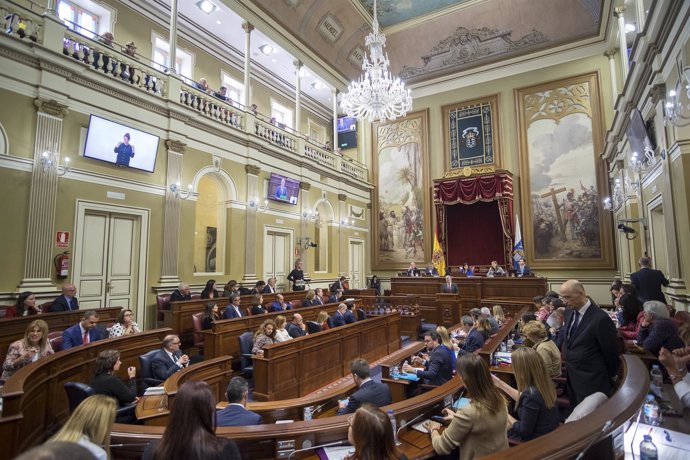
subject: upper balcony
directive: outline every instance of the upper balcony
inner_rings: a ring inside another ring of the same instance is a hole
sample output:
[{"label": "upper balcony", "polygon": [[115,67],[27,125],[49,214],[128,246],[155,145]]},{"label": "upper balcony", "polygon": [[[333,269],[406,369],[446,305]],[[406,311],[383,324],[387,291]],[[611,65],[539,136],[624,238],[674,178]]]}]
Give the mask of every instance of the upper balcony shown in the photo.
[{"label": "upper balcony", "polygon": [[203,91],[197,84],[175,74],[162,72],[143,60],[118,50],[119,46],[100,40],[94,40],[67,28],[58,18],[40,14],[6,0],[0,0],[0,18],[3,22],[3,37],[0,42],[19,49],[26,46],[26,52],[31,54],[31,49],[37,47],[48,52],[38,54],[38,59],[68,60],[70,66],[77,65],[81,67],[83,76],[101,81],[108,80],[110,86],[118,91],[150,100],[184,116],[197,116],[239,138],[249,138],[267,145],[273,151],[330,172],[339,172],[342,176],[362,185],[369,185],[368,168],[360,163],[308,140],[307,136],[283,126],[237,102],[226,99],[212,91]]}]

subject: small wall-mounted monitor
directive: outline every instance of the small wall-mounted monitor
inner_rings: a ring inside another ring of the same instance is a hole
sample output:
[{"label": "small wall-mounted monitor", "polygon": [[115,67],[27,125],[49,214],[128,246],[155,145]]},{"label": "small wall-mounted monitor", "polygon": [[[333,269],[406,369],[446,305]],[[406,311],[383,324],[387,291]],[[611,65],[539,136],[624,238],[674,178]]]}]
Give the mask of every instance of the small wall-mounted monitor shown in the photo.
[{"label": "small wall-mounted monitor", "polygon": [[300,186],[300,182],[294,179],[279,175],[280,174],[271,173],[269,180],[267,198],[271,200],[297,205]]},{"label": "small wall-mounted monitor", "polygon": [[357,119],[350,117],[339,117],[338,120],[337,129],[338,133],[356,131],[356,127]]},{"label": "small wall-mounted monitor", "polygon": [[154,171],[160,137],[96,116],[91,114],[83,156],[103,161],[123,167],[127,167],[150,172]]},{"label": "small wall-mounted monitor", "polygon": [[635,109],[631,112],[630,121],[626,131],[629,144],[632,152],[637,152],[640,159],[643,160],[645,155],[645,150],[654,150],[655,146],[651,136],[650,136],[641,114],[639,110]]}]

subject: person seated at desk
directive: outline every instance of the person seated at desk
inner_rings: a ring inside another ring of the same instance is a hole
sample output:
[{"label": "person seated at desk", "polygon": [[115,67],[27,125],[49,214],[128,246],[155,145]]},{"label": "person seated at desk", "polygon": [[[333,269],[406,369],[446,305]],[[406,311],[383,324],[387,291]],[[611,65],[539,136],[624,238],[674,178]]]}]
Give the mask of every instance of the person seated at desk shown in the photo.
[{"label": "person seated at desk", "polygon": [[291,310],[292,308],[292,303],[284,301],[284,296],[281,294],[277,294],[274,301],[271,305],[270,310],[272,312],[277,312]]},{"label": "person seated at desk", "polygon": [[222,297],[226,297],[230,298],[233,294],[235,294],[239,295],[239,285],[236,280],[232,279],[234,280],[230,280],[225,284],[224,289],[222,293]]},{"label": "person seated at desk", "polygon": [[323,310],[319,312],[317,316],[316,321],[320,326],[322,331],[330,329],[328,322],[329,315],[327,311]]},{"label": "person seated at desk", "polygon": [[247,380],[239,376],[231,378],[226,390],[226,394],[229,404],[223,409],[217,412],[216,417],[217,426],[235,426],[258,425],[263,423],[262,416],[246,409],[249,386]]},{"label": "person seated at desk", "polygon": [[62,295],[59,296],[54,300],[50,309],[51,312],[56,312],[78,310],[79,306],[78,300],[75,296],[77,291],[76,286],[72,284],[65,284],[62,288]]},{"label": "person seated at desk", "polygon": [[354,381],[358,388],[347,400],[339,402],[339,408],[336,415],[341,415],[355,412],[362,404],[367,403],[379,407],[391,404],[392,401],[390,389],[387,384],[374,382],[370,376],[370,365],[365,359],[357,358],[351,362],[351,371]]},{"label": "person seated at desk", "polygon": [[443,409],[446,421],[451,423],[440,435],[441,423],[429,421],[425,425],[430,434],[432,445],[435,452],[442,455],[450,454],[454,449],[460,446],[459,460],[470,460],[497,452],[508,448],[507,433],[506,429],[508,418],[507,406],[503,395],[492,383],[488,365],[485,360],[474,354],[467,354],[458,359],[457,370],[463,381],[471,402],[456,412],[447,408]]},{"label": "person seated at desk", "polygon": [[531,276],[531,272],[524,259],[520,259],[518,262],[518,266],[516,270],[515,275],[516,277],[520,277]]},{"label": "person seated at desk", "polygon": [[538,320],[544,323],[550,315],[552,311],[552,303],[553,299],[547,296],[542,299],[541,304],[538,308],[535,314]]},{"label": "person seated at desk", "polygon": [[690,354],[688,351],[690,347],[690,323],[685,323],[679,330],[679,335],[686,346],[682,349],[677,349],[672,352],[662,347],[659,356],[659,360],[665,367],[679,399],[685,408],[690,408],[690,375],[688,372],[687,366],[690,359]]},{"label": "person seated at desk", "polygon": [[334,327],[344,326],[347,322],[345,317],[347,310],[347,305],[341,302],[332,317],[332,323]]},{"label": "person seated at desk", "polygon": [[219,291],[215,289],[216,281],[212,279],[207,281],[204,289],[202,291],[200,297],[202,299],[215,299],[221,296],[220,295]]},{"label": "person seated at desk", "polygon": [[163,381],[180,370],[189,365],[190,359],[188,355],[182,353],[181,348],[181,342],[179,336],[171,334],[166,336],[163,340],[163,348],[151,359],[152,374],[154,378]]},{"label": "person seated at desk", "polygon": [[357,319],[356,315],[354,311],[354,304],[352,303],[348,303],[347,305],[346,303],[345,320],[346,324],[351,324],[357,321]]},{"label": "person seated at desk", "polygon": [[[120,353],[116,350],[105,350],[98,354],[95,365],[96,369],[95,374],[90,384],[95,394],[105,395],[115,399],[120,408],[137,401],[136,384],[136,369],[133,365],[127,369],[128,379],[126,384],[118,377],[114,373],[118,372],[121,366]],[[116,423],[132,423],[136,421],[136,417],[132,413],[117,418]]]},{"label": "person seated at desk", "polygon": [[261,294],[255,294],[252,298],[251,315],[256,315],[265,314],[269,312],[263,307],[263,298]]},{"label": "person seated at desk", "polygon": [[475,322],[471,316],[466,315],[461,318],[461,328],[465,334],[465,340],[460,349],[460,354],[474,353],[478,349],[483,347],[485,340],[481,333],[475,329]]},{"label": "person seated at desk", "polygon": [[440,276],[438,271],[436,267],[431,263],[430,262],[424,272],[426,276],[440,277],[438,276]]},{"label": "person seated at desk", "polygon": [[410,364],[404,364],[402,371],[407,372],[414,373],[428,385],[441,385],[450,380],[453,374],[453,360],[447,350],[441,346],[441,340],[437,332],[433,331],[427,331],[424,336],[424,340],[428,353],[428,358],[424,359],[418,356],[412,357],[412,364],[425,366],[423,369],[414,367]]},{"label": "person seated at desk", "polygon": [[632,340],[637,338],[640,329],[645,316],[642,304],[637,297],[632,294],[624,294],[617,298],[616,301],[620,308],[619,323],[618,331],[625,339]]},{"label": "person seated at desk", "polygon": [[48,338],[49,329],[47,323],[42,320],[33,320],[27,327],[25,331],[24,338],[11,343],[9,346],[3,365],[3,371],[0,379],[0,383],[5,381],[17,371],[26,365],[53,354],[54,352]]},{"label": "person seated at desk", "polygon": [[254,335],[254,341],[252,351],[253,354],[263,354],[263,348],[267,345],[275,343],[274,337],[275,335],[275,322],[271,319],[266,319],[257,330]]},{"label": "person seated at desk", "polygon": [[223,318],[227,319],[240,318],[246,316],[246,313],[242,311],[241,303],[241,299],[240,295],[236,293],[237,294],[231,294],[229,300],[229,304],[226,308],[223,313]]},{"label": "person seated at desk", "polygon": [[493,317],[501,324],[506,321],[505,320],[505,313],[503,309],[500,305],[494,305],[492,309],[493,311]]},{"label": "person seated at desk", "polygon": [[441,287],[441,292],[444,293],[448,293],[457,294],[459,293],[459,289],[457,284],[452,281],[452,276],[448,275],[446,276],[445,277],[445,282]]},{"label": "person seated at desk", "polygon": [[292,339],[285,327],[286,323],[286,318],[282,315],[278,315],[275,319],[275,333],[274,338],[275,342],[281,342],[286,341]]},{"label": "person seated at desk", "polygon": [[329,296],[328,301],[328,303],[337,303],[341,301],[343,295],[343,291],[341,290],[337,290]]},{"label": "person seated at desk", "polygon": [[315,303],[315,299],[316,295],[314,290],[309,290],[306,294],[305,298],[302,303],[303,308],[304,307],[310,307],[316,305],[320,305]]},{"label": "person seated at desk", "polygon": [[266,284],[263,280],[260,280],[256,282],[255,286],[250,292],[251,295],[262,294],[264,291]]},{"label": "person seated at desk", "polygon": [[263,294],[272,294],[276,293],[276,287],[275,289],[276,281],[276,277],[272,277],[268,279],[266,284],[263,289]]},{"label": "person seated at desk", "polygon": [[206,330],[211,329],[213,324],[217,321],[221,319],[218,306],[216,302],[211,301],[206,303],[205,310],[202,322],[202,330]]},{"label": "person seated at desk", "polygon": [[69,349],[73,347],[94,342],[103,339],[104,335],[100,329],[97,326],[99,319],[95,310],[87,310],[84,313],[80,322],[75,325],[68,328],[63,332],[62,347],[63,350]]},{"label": "person seated at desk", "polygon": [[470,277],[474,275],[474,270],[471,268],[469,266],[467,262],[465,262],[461,268],[460,267],[459,273],[463,274],[468,277]]},{"label": "person seated at desk", "polygon": [[491,311],[488,307],[482,307],[480,311],[482,316],[487,319],[490,325],[490,334],[492,335],[497,333],[500,328],[500,325],[498,320],[492,316]]},{"label": "person seated at desk", "polygon": [[287,330],[289,334],[292,338],[298,338],[307,335],[306,325],[303,320],[302,315],[297,313],[293,315],[292,321],[288,325]]},{"label": "person seated at desk", "polygon": [[516,411],[518,415],[517,420],[508,415],[508,437],[518,441],[527,441],[551,432],[559,426],[559,410],[556,404],[556,392],[553,383],[549,377],[545,364],[537,352],[530,348],[522,347],[512,352],[512,364],[517,384],[517,390],[496,377],[492,376],[495,385],[517,402]]},{"label": "person seated at desk", "polygon": [[493,260],[495,261],[491,261],[491,265],[488,271],[487,272],[486,277],[492,278],[495,277],[505,277],[506,273],[502,266],[498,266],[497,261]]},{"label": "person seated at desk", "polygon": [[416,263],[414,262],[410,262],[409,266],[406,272],[407,276],[415,277],[419,277],[421,273],[420,274],[420,270],[416,267]]},{"label": "person seated at desk", "polygon": [[312,302],[312,306],[320,305],[324,305],[323,291],[321,288],[317,288],[313,291],[315,292],[315,296]]},{"label": "person seated at desk", "polygon": [[387,414],[371,404],[363,404],[348,420],[348,441],[355,449],[353,454],[345,457],[345,460],[409,460],[406,456],[397,452],[393,430]]},{"label": "person seated at desk", "polygon": [[109,338],[119,337],[141,332],[140,328],[134,320],[134,315],[132,310],[127,308],[123,308],[118,315],[116,322],[108,331],[109,333]]},{"label": "person seated at desk", "polygon": [[[559,351],[562,347],[565,335],[565,330],[563,326],[565,322],[565,306],[557,307],[547,321],[548,333],[551,340],[553,340]],[[562,306],[562,303],[559,299],[559,302]]]},{"label": "person seated at desk", "polygon": [[440,347],[446,351],[450,355],[452,363],[453,371],[456,367],[457,354],[460,348],[450,339],[450,334],[446,327],[442,326],[437,326],[436,331],[439,336],[441,343]]},{"label": "person seated at desk", "polygon": [[550,378],[559,377],[562,371],[561,356],[560,350],[553,341],[548,338],[545,326],[540,321],[531,321],[524,326],[522,331],[526,338],[534,344],[532,348],[541,356],[546,366]]},{"label": "person seated at desk", "polygon": [[654,356],[658,356],[662,347],[670,351],[683,347],[684,345],[678,334],[678,328],[675,322],[670,319],[668,308],[664,303],[654,300],[644,302],[644,317],[637,338],[637,345],[652,353]]},{"label": "person seated at desk", "polygon": [[381,296],[381,284],[379,279],[378,279],[377,275],[373,275],[371,279],[370,278],[369,286],[370,288],[375,290],[375,295],[377,296]]},{"label": "person seated at desk", "polygon": [[488,320],[482,315],[475,319],[474,330],[480,333],[485,343],[490,337],[491,335],[491,326]]},{"label": "person seated at desk", "polygon": [[179,301],[185,301],[192,300],[190,287],[187,283],[183,282],[178,285],[178,289],[172,292],[170,298],[170,302]]},{"label": "person seated at desk", "polygon": [[238,460],[242,458],[237,446],[231,439],[217,437],[215,433],[216,425],[215,408],[216,402],[210,387],[206,382],[193,380],[184,383],[179,389],[172,408],[166,428],[161,439],[149,442],[143,454],[142,460],[163,460],[174,459],[197,460]]},{"label": "person seated at desk", "polygon": [[334,292],[338,290],[344,291],[346,288],[347,280],[346,276],[342,276],[337,280],[333,283],[333,284],[329,286],[330,291]]},{"label": "person seated at desk", "polygon": [[35,294],[29,290],[20,294],[15,305],[7,308],[5,314],[5,318],[29,316],[34,315],[41,314],[42,312],[36,304],[37,303]]}]

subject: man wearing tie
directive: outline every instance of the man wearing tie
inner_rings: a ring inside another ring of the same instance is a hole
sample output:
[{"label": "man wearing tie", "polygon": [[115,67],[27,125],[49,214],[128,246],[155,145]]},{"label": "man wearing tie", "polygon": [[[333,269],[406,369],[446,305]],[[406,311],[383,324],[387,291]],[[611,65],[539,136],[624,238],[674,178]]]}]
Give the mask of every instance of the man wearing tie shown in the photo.
[{"label": "man wearing tie", "polygon": [[246,315],[241,310],[240,303],[241,299],[239,294],[234,294],[230,296],[230,302],[224,311],[223,316],[225,319],[240,318]]},{"label": "man wearing tie", "polygon": [[322,305],[324,304],[323,297],[323,290],[320,288],[316,288],[315,291],[315,296],[313,302],[314,305]]},{"label": "man wearing tie", "polygon": [[582,284],[576,280],[568,280],[560,287],[560,297],[569,308],[566,313],[565,326],[565,337],[563,353],[566,360],[567,378],[567,388],[573,408],[592,393],[600,392],[610,396],[612,388],[612,379],[616,376],[619,363],[619,355],[617,341],[617,329],[608,314],[602,310],[588,297]]},{"label": "man wearing tie", "polygon": [[452,276],[449,275],[445,277],[445,282],[442,286],[441,292],[444,293],[450,293],[457,294],[459,293],[459,289],[457,285],[457,284],[452,282]]},{"label": "man wearing tie", "polygon": [[190,359],[188,355],[182,353],[181,348],[181,341],[177,335],[168,335],[163,340],[163,348],[151,359],[152,373],[154,378],[163,381],[189,364]]},{"label": "man wearing tie", "polygon": [[264,294],[274,294],[276,291],[275,286],[276,282],[276,278],[272,277],[267,280],[267,283],[262,292]]},{"label": "man wearing tie", "polygon": [[95,310],[86,310],[80,322],[73,326],[67,329],[63,332],[62,345],[63,350],[77,346],[90,343],[102,339],[103,335],[97,327],[97,324],[99,319]]},{"label": "man wearing tie", "polygon": [[70,311],[79,309],[78,299],[75,297],[77,290],[75,285],[71,284],[65,284],[62,288],[62,295],[59,296],[54,300],[50,310],[51,312]]}]

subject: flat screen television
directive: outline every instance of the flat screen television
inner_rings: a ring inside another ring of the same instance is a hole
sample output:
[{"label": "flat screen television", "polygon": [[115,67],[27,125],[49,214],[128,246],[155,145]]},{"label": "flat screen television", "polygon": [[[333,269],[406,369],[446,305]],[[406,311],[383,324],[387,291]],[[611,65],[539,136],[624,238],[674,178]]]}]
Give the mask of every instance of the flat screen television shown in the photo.
[{"label": "flat screen television", "polygon": [[294,179],[289,178],[272,172],[269,179],[267,198],[271,200],[297,205],[300,186],[300,182]]},{"label": "flat screen television", "polygon": [[160,137],[96,116],[91,114],[83,156],[103,161],[123,167],[127,167],[150,172],[154,171]]},{"label": "flat screen television", "polygon": [[337,133],[356,131],[356,125],[357,119],[355,118],[347,117],[343,116],[338,118],[337,131],[339,132]]},{"label": "flat screen television", "polygon": [[654,150],[655,146],[648,132],[640,111],[634,108],[630,117],[630,122],[627,128],[626,132],[631,149],[632,152],[637,152],[639,158],[643,161],[646,149]]},{"label": "flat screen television", "polygon": [[338,132],[338,147],[341,149],[348,149],[357,147],[357,135],[356,131],[350,131],[346,132]]}]

